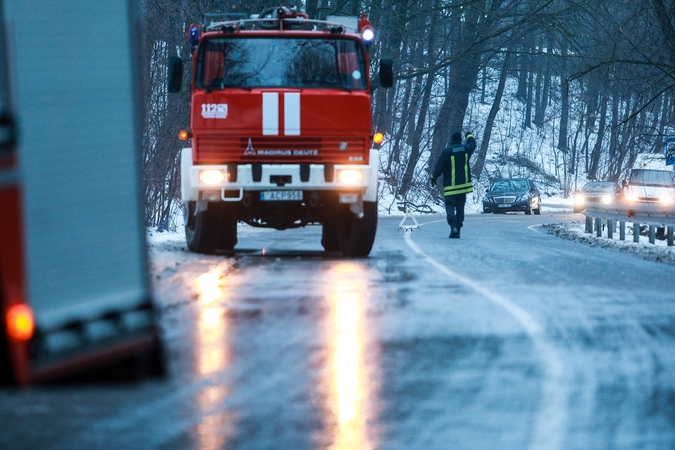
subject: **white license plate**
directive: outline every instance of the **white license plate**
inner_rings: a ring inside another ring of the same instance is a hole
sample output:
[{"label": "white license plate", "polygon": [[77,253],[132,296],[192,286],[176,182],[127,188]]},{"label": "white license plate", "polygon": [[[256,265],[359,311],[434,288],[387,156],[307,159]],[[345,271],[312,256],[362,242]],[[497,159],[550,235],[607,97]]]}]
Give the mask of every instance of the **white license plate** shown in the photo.
[{"label": "white license plate", "polygon": [[507,208],[512,206],[512,204],[498,204],[497,206],[500,208]]},{"label": "white license plate", "polygon": [[284,190],[282,191],[262,191],[260,194],[260,201],[301,201],[303,198],[303,192],[300,190]]}]

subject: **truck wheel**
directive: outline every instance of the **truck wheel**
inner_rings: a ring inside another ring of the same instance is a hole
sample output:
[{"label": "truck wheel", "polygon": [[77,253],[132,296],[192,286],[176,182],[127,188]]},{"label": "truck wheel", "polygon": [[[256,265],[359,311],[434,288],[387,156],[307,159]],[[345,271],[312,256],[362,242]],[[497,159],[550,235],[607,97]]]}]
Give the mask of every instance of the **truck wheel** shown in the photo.
[{"label": "truck wheel", "polygon": [[220,227],[220,236],[218,242],[217,248],[224,250],[232,250],[238,242],[237,235],[237,220],[227,214],[226,210],[221,214]]},{"label": "truck wheel", "polygon": [[363,257],[368,256],[372,248],[375,237],[377,225],[377,202],[364,202],[364,216],[360,219],[352,215],[342,226],[338,232],[338,240],[340,249],[344,256],[353,257]]},{"label": "truck wheel", "polygon": [[340,251],[340,246],[338,236],[338,225],[334,222],[324,222],[322,226],[322,233],[321,244],[326,252],[331,252]]},{"label": "truck wheel", "polygon": [[196,201],[188,201],[184,209],[185,215],[185,232],[187,245],[190,251],[198,253],[212,254],[216,251],[219,234],[219,230],[217,226],[217,218],[213,211],[206,210],[195,215]]}]

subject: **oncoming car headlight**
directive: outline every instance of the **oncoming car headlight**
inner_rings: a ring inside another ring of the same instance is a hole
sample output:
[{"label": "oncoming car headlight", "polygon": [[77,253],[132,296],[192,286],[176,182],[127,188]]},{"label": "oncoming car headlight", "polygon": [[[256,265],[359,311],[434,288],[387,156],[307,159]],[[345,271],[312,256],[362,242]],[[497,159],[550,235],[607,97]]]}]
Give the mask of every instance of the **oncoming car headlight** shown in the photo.
[{"label": "oncoming car headlight", "polygon": [[199,173],[199,179],[204,185],[213,186],[222,184],[225,179],[225,174],[222,170],[212,169],[208,169],[206,170],[201,170]]},{"label": "oncoming car headlight", "polygon": [[575,194],[573,200],[576,205],[583,205],[586,203],[586,199],[584,195],[580,194]]},{"label": "oncoming car headlight", "polygon": [[608,195],[603,195],[601,199],[601,202],[604,204],[611,204],[612,202],[612,196]]},{"label": "oncoming car headlight", "polygon": [[637,202],[638,198],[637,195],[631,192],[627,192],[625,195],[625,201],[628,203],[633,203]]},{"label": "oncoming car headlight", "polygon": [[675,203],[675,199],[673,199],[673,197],[668,194],[665,194],[660,197],[659,202],[666,205],[671,205],[671,204]]},{"label": "oncoming car headlight", "polygon": [[355,185],[361,183],[363,179],[363,175],[362,171],[354,169],[341,169],[343,170],[338,170],[337,175],[338,180],[342,183],[348,185]]}]

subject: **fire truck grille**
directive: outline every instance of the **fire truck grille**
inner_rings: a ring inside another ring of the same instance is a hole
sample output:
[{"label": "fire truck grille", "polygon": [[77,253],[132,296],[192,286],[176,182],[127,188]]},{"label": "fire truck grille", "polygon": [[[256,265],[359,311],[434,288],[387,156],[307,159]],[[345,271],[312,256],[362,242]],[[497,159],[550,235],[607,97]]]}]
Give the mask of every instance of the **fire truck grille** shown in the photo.
[{"label": "fire truck grille", "polygon": [[267,137],[244,138],[232,136],[210,135],[196,136],[197,161],[201,163],[223,163],[235,161],[248,161],[253,162],[265,160],[296,162],[303,161],[309,162],[313,161],[320,162],[326,161],[335,162],[347,161],[349,157],[357,155],[367,159],[367,152],[369,142],[368,138],[350,137]]}]

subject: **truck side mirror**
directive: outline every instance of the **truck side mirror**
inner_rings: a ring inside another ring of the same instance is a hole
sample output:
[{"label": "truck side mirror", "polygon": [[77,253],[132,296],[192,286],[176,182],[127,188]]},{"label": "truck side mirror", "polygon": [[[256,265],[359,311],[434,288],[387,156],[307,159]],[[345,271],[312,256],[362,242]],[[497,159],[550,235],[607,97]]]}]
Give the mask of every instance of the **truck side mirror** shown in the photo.
[{"label": "truck side mirror", "polygon": [[12,115],[7,111],[0,111],[0,157],[12,153],[17,142],[17,125]]},{"label": "truck side mirror", "polygon": [[168,92],[172,93],[176,93],[180,92],[182,83],[183,71],[183,63],[180,57],[172,56],[174,57],[169,57],[168,66],[167,84]]},{"label": "truck side mirror", "polygon": [[379,75],[380,81],[380,86],[387,88],[393,86],[393,60],[390,58],[382,58],[380,61]]}]

